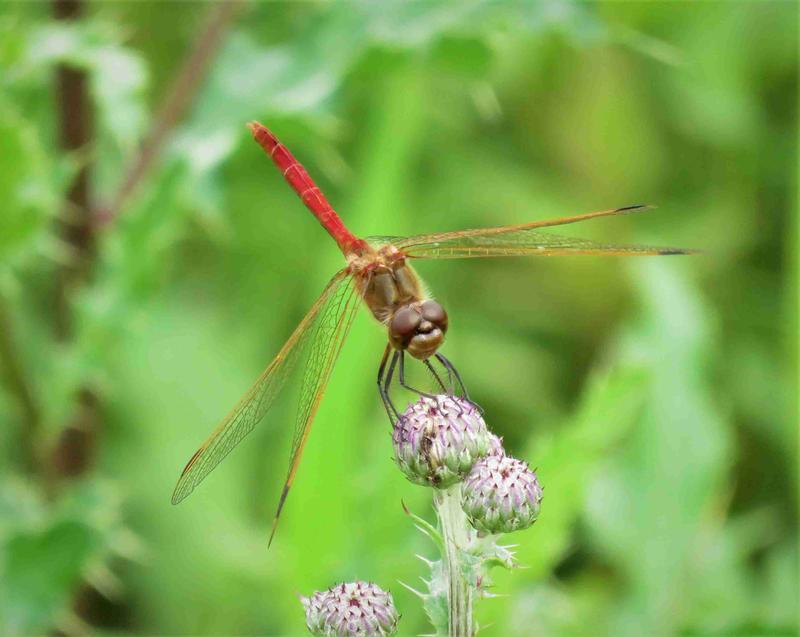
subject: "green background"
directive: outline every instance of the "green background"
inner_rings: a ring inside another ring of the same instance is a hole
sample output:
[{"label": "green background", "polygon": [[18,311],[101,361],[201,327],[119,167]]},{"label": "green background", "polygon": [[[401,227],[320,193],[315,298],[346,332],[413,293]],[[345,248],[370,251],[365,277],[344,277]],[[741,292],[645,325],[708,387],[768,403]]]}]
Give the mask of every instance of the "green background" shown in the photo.
[{"label": "green background", "polygon": [[[545,488],[542,517],[532,529],[510,536],[526,569],[495,573],[497,599],[480,601],[477,615],[487,635],[791,635],[797,630],[796,285],[797,4],[791,3],[421,3],[253,3],[230,26],[204,80],[150,171],[114,221],[100,228],[90,281],[77,287],[67,307],[56,307],[53,282],[74,256],[54,228],[69,183],[80,166],[90,166],[93,202],[100,206],[115,192],[213,4],[92,3],[77,24],[55,23],[48,4],[4,4],[0,12],[0,360],[0,632],[5,635],[90,632],[101,635],[303,635],[305,622],[296,596],[359,577],[391,589],[402,616],[400,635],[427,632],[422,606],[397,581],[415,586],[426,567],[413,556],[434,550],[403,513],[400,500],[430,520],[430,492],[407,482],[393,464],[387,426],[373,381],[386,334],[362,310],[332,378],[275,542],[267,552],[268,528],[286,466],[292,412],[280,407],[178,508],[168,502],[179,471],[197,446],[270,360],[343,259],[243,126],[253,118],[267,123],[306,166],[354,233],[396,235],[515,223],[642,202],[658,204],[656,212],[569,227],[571,233],[597,240],[700,247],[701,256],[633,259],[584,257],[420,262],[416,268],[451,315],[446,348],[510,453],[531,463]],[[55,65],[85,70],[93,103],[94,141],[71,154],[59,150]],[[47,478],[48,454],[66,425],[80,421],[79,392],[97,397],[92,469],[73,479]],[[54,326],[65,319],[73,325],[68,339],[58,339]],[[25,461],[32,455],[43,459],[39,473]]]}]

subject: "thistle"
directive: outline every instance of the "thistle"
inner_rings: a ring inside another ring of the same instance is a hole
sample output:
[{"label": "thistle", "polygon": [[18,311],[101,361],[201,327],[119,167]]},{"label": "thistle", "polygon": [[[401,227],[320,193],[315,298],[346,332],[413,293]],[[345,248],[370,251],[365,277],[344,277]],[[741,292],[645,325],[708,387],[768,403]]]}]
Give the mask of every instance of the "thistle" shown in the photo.
[{"label": "thistle", "polygon": [[491,432],[489,432],[489,445],[487,454],[487,457],[496,456],[500,457],[505,456],[505,451],[503,446],[503,442],[502,438],[498,436]]},{"label": "thistle", "polygon": [[477,461],[462,487],[462,508],[468,517],[471,525],[478,531],[485,534],[507,533],[527,528],[533,524],[539,515],[542,498],[542,490],[535,475],[525,462],[506,456],[490,456]]},{"label": "thistle", "polygon": [[424,396],[406,409],[394,426],[393,441],[397,464],[412,482],[434,487],[433,500],[438,520],[438,528],[409,512],[417,527],[434,541],[441,550],[442,559],[433,561],[422,558],[431,569],[427,593],[405,586],[423,600],[426,611],[439,637],[473,637],[478,629],[473,619],[473,602],[478,596],[488,597],[489,571],[494,566],[515,567],[513,555],[506,546],[499,545],[494,534],[522,529],[531,525],[538,515],[541,501],[541,489],[535,476],[524,463],[506,455],[500,438],[489,431],[477,407],[462,398],[441,395],[432,398]]},{"label": "thistle", "polygon": [[470,471],[475,461],[500,447],[499,439],[489,432],[479,410],[474,404],[462,398],[445,395],[431,397],[423,396],[407,408],[395,425],[392,438],[397,464],[410,481],[419,484],[444,489],[462,480]]},{"label": "thistle", "polygon": [[306,625],[312,634],[319,637],[386,637],[395,634],[399,618],[391,594],[372,583],[360,581],[338,584],[325,591],[319,591],[308,597],[299,597],[306,613]]}]

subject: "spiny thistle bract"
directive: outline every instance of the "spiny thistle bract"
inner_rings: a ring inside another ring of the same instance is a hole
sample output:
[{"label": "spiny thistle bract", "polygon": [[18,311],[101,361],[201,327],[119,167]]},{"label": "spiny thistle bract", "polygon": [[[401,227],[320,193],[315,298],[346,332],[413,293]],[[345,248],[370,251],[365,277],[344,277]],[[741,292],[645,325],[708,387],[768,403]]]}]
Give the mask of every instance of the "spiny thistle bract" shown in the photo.
[{"label": "spiny thistle bract", "polygon": [[524,462],[511,457],[494,455],[478,460],[462,486],[462,507],[473,527],[480,532],[491,534],[506,533],[527,528],[533,524],[539,515],[542,497],[542,490],[535,475]]},{"label": "spiny thistle bract", "polygon": [[505,455],[505,450],[503,446],[503,439],[491,432],[489,432],[489,447],[486,456],[497,456],[501,457]]},{"label": "spiny thistle bract", "polygon": [[439,488],[446,488],[462,480],[469,472],[477,459],[485,456],[491,451],[496,451],[498,438],[489,432],[479,410],[473,403],[459,397],[444,395],[432,397],[423,396],[404,411],[394,427],[392,437],[396,460],[403,473],[414,483]]},{"label": "spiny thistle bract", "polygon": [[308,597],[300,597],[306,613],[306,625],[312,634],[319,637],[387,637],[395,634],[399,618],[391,594],[372,583],[360,581],[338,584],[325,591],[319,591]]}]

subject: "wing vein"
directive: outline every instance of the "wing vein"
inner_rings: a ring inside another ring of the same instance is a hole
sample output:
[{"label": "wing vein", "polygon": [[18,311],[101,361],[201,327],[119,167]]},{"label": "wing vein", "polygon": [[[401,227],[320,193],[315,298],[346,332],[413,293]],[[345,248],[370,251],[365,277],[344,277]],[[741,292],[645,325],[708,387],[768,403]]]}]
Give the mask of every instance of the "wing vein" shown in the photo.
[{"label": "wing vein", "polygon": [[302,359],[309,363],[314,355],[314,344],[319,337],[321,324],[331,319],[331,306],[338,307],[341,300],[352,287],[352,282],[347,269],[343,269],[334,276],[301,322],[261,375],[200,447],[187,464],[179,479],[172,497],[173,504],[177,504],[189,495],[194,489],[241,441],[269,411],[288,378]]}]

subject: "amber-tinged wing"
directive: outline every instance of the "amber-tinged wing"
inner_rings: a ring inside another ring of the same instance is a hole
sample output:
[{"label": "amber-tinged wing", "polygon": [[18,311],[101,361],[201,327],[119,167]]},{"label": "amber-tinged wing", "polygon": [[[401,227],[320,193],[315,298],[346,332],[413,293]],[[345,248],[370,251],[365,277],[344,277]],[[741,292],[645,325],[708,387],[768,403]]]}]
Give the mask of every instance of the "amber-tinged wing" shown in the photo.
[{"label": "amber-tinged wing", "polygon": [[627,255],[658,255],[687,254],[694,251],[684,249],[633,245],[618,245],[599,243],[594,241],[561,236],[540,231],[541,228],[570,224],[593,218],[634,213],[651,209],[647,206],[633,206],[511,226],[466,230],[414,236],[391,242],[398,248],[412,258],[434,258],[439,259],[502,256],[540,256],[578,254]]},{"label": "amber-tinged wing", "polygon": [[346,268],[335,275],[304,318],[270,364],[248,391],[191,458],[181,474],[172,497],[172,503],[177,504],[185,498],[265,416],[293,370],[302,367],[303,373],[297,417],[293,438],[289,476],[281,501],[282,506],[289,485],[294,476],[310,427],[336,359],[340,351],[360,301],[353,281]]},{"label": "amber-tinged wing", "polygon": [[333,302],[326,305],[321,312],[320,320],[316,324],[312,344],[303,377],[296,423],[293,438],[288,473],[279,500],[273,522],[268,545],[272,542],[286,498],[294,480],[310,430],[313,420],[322,398],[336,360],[343,345],[362,299],[355,281],[349,275],[341,286],[342,290],[334,295]]}]

